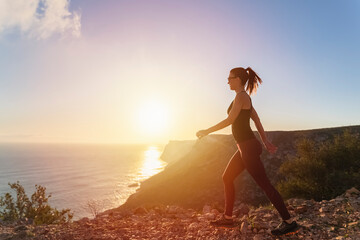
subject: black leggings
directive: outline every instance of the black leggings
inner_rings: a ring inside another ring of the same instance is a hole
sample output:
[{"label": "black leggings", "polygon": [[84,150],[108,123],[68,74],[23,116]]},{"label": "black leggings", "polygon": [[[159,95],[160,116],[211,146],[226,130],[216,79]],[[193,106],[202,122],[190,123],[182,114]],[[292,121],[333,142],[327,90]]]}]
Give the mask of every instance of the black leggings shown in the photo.
[{"label": "black leggings", "polygon": [[234,181],[237,176],[246,168],[249,173],[260,187],[261,187],[271,202],[275,207],[284,221],[290,218],[290,215],[279,192],[275,189],[269,180],[267,176],[262,162],[261,163],[260,155],[262,152],[262,147],[260,142],[255,138],[254,138],[237,144],[238,149],[229,162],[223,174],[224,189],[225,195],[225,214],[232,217],[233,208],[235,197]]}]

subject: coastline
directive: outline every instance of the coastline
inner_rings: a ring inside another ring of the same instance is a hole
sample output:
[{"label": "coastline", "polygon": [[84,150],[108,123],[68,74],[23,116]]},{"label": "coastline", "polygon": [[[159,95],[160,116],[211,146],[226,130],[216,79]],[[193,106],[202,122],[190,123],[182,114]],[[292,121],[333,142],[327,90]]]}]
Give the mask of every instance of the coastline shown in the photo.
[{"label": "coastline", "polygon": [[[221,239],[228,238],[251,239],[271,239],[268,229],[278,224],[279,216],[260,189],[255,184],[249,175],[245,172],[236,180],[235,185],[237,194],[234,206],[234,213],[239,226],[232,230],[209,228],[209,221],[219,216],[223,209],[223,189],[221,175],[229,159],[236,149],[234,140],[231,135],[211,135],[202,139],[184,144],[179,141],[175,141],[165,147],[162,156],[174,156],[178,150],[183,154],[176,159],[164,159],[168,164],[162,171],[143,181],[135,193],[129,196],[125,203],[117,207],[102,212],[92,219],[85,217],[71,223],[58,226],[52,225],[34,226],[26,222],[19,222],[9,226],[0,221],[0,226],[12,236],[22,236],[32,234],[40,239],[50,238],[55,239],[156,239],[162,238],[169,239]],[[287,207],[290,212],[302,226],[298,236],[303,238],[310,237],[316,239],[342,239],[337,237],[341,236],[351,239],[357,239],[360,228],[360,192],[355,188],[351,188],[335,198],[318,202],[313,200],[295,198],[286,200]],[[349,129],[354,133],[360,134],[360,125],[334,128],[294,131],[281,131],[267,132],[268,138],[280,148],[275,155],[268,154],[264,151],[261,157],[269,177],[275,183],[279,179],[278,168],[288,157],[295,155],[295,144],[299,139],[308,138],[320,142],[342,133],[344,129]],[[177,143],[182,146],[176,147]]]},{"label": "coastline", "polygon": [[93,216],[87,207],[88,202],[95,204],[100,211],[114,208],[124,203],[129,196],[135,192],[137,187],[127,187],[131,184],[134,184],[162,170],[167,163],[156,159],[163,151],[164,145],[124,145],[68,144],[21,144],[13,143],[0,146],[0,183],[0,197],[7,193],[15,193],[8,184],[19,181],[29,198],[34,191],[36,184],[46,187],[46,193],[53,195],[49,200],[50,205],[58,209],[70,208],[74,214],[74,220]]}]

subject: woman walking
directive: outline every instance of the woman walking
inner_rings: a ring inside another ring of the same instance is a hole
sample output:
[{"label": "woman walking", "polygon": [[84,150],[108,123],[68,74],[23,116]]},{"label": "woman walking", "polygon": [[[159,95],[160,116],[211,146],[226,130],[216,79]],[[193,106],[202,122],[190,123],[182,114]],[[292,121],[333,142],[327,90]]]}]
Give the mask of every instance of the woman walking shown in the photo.
[{"label": "woman walking", "polygon": [[270,143],[266,137],[265,133],[257,113],[252,105],[250,95],[255,92],[262,81],[256,73],[249,67],[246,69],[239,67],[231,70],[229,74],[228,81],[231,90],[236,92],[235,98],[228,108],[228,117],[224,120],[213,126],[205,130],[201,130],[196,133],[197,137],[201,138],[211,133],[232,125],[232,133],[237,145],[237,150],[230,160],[223,174],[224,189],[225,195],[225,210],[220,217],[210,223],[212,226],[231,227],[234,225],[232,214],[235,197],[234,180],[245,168],[256,182],[263,190],[266,194],[268,198],[278,211],[283,221],[271,232],[274,235],[280,235],[293,232],[297,227],[297,223],[291,218],[287,209],[281,196],[268,179],[263,165],[260,158],[262,151],[261,143],[257,140],[250,126],[250,118],[253,120],[265,147],[271,153],[276,152],[277,147]]}]

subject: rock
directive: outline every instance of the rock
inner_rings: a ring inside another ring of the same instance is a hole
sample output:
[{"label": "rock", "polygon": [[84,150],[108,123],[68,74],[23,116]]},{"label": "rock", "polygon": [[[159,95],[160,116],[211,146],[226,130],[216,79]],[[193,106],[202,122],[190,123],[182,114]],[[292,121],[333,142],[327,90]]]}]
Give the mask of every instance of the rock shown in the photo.
[{"label": "rock", "polygon": [[211,213],[207,213],[203,216],[207,219],[210,220],[214,220],[216,216],[214,215],[216,214]]},{"label": "rock", "polygon": [[340,196],[337,196],[335,199],[335,201],[340,202],[344,200],[344,197]]},{"label": "rock", "polygon": [[268,222],[256,221],[254,223],[254,227],[257,229],[267,229],[269,228],[269,224]]},{"label": "rock", "polygon": [[164,213],[164,209],[157,206],[152,209],[157,213],[160,214]]},{"label": "rock", "polygon": [[303,199],[291,198],[289,199],[285,202],[289,205],[298,206],[302,204],[302,202],[303,204],[305,200]]},{"label": "rock", "polygon": [[178,212],[178,206],[172,205],[171,206],[167,206],[167,212],[171,214],[173,214]]},{"label": "rock", "polygon": [[279,223],[278,223],[274,221],[270,221],[270,223],[269,223],[271,227],[277,227]]},{"label": "rock", "polygon": [[34,224],[34,220],[30,218],[25,218],[25,220],[24,224],[29,225],[30,225]]},{"label": "rock", "polygon": [[358,190],[354,187],[351,187],[353,188],[347,190],[345,193],[345,197],[348,197],[349,198],[353,196],[353,195],[358,196],[356,195],[360,195],[360,191]]},{"label": "rock", "polygon": [[207,235],[208,231],[204,229],[199,229],[197,233],[198,236],[205,237],[203,236]]},{"label": "rock", "polygon": [[254,240],[263,240],[264,238],[262,235],[258,234],[254,236],[253,239]]},{"label": "rock", "polygon": [[197,219],[199,222],[205,222],[209,220],[204,216],[198,216]]},{"label": "rock", "polygon": [[150,209],[148,212],[148,214],[152,214],[152,215],[156,214],[156,211],[154,209]]},{"label": "rock", "polygon": [[203,214],[210,213],[211,211],[211,207],[208,205],[204,205],[203,210]]},{"label": "rock", "polygon": [[135,183],[128,185],[128,187],[135,187],[139,186],[139,183]]},{"label": "rock", "polygon": [[294,207],[290,205],[288,205],[287,208],[288,210],[293,211],[294,209]]},{"label": "rock", "polygon": [[250,209],[250,211],[248,213],[249,216],[253,214],[254,210],[252,209]]},{"label": "rock", "polygon": [[244,204],[240,204],[239,208],[238,208],[234,211],[234,215],[237,217],[243,215],[248,214],[250,210],[248,206]]},{"label": "rock", "polygon": [[306,228],[310,228],[309,229],[313,227],[314,225],[315,224],[307,223],[303,223],[302,226]]},{"label": "rock", "polygon": [[78,223],[83,224],[84,224],[84,223],[89,221],[89,218],[85,217],[77,221]]},{"label": "rock", "polygon": [[146,214],[148,211],[143,207],[137,207],[134,211],[133,209],[133,213],[136,214]]},{"label": "rock", "polygon": [[216,215],[219,215],[221,213],[216,209],[212,209],[211,212],[212,213]]},{"label": "rock", "polygon": [[268,213],[264,215],[263,218],[263,219],[268,220],[272,219],[274,216],[273,214]]},{"label": "rock", "polygon": [[358,223],[356,220],[356,222],[352,222],[347,225],[350,227],[358,225]]},{"label": "rock", "polygon": [[5,240],[15,239],[13,234],[9,233],[0,233],[0,239],[7,239]]},{"label": "rock", "polygon": [[295,213],[299,214],[303,213],[307,211],[307,207],[303,205],[302,205],[300,206],[299,206],[294,209]]},{"label": "rock", "polygon": [[321,207],[319,210],[320,213],[327,212],[327,209],[325,207]]},{"label": "rock", "polygon": [[193,223],[191,223],[188,227],[189,230],[192,231],[198,228],[199,228],[199,224],[195,222]]},{"label": "rock", "polygon": [[29,228],[25,225],[19,225],[21,226],[16,226],[14,229],[14,231],[18,232],[19,231],[24,231],[28,229]]},{"label": "rock", "polygon": [[246,221],[245,221],[243,222],[242,223],[240,229],[240,230],[242,234],[246,234],[248,230],[248,225]]},{"label": "rock", "polygon": [[165,147],[160,157],[160,159],[170,164],[175,162],[182,158],[190,152],[193,148],[192,148],[196,141],[192,140],[182,141],[177,141],[171,140]]},{"label": "rock", "polygon": [[27,236],[27,232],[25,231],[19,231],[15,236],[15,237],[11,239],[25,239]]}]

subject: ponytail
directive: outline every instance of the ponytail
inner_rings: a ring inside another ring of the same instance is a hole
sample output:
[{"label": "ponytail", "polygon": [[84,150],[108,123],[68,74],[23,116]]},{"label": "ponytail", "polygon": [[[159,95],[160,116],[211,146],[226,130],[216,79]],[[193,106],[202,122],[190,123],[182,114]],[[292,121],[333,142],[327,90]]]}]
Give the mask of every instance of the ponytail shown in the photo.
[{"label": "ponytail", "polygon": [[261,79],[249,66],[248,68],[244,70],[248,73],[248,80],[246,88],[246,90],[251,96],[252,92],[255,92],[255,94],[259,85],[259,82],[261,85],[262,81]]},{"label": "ponytail", "polygon": [[258,75],[249,67],[245,69],[241,67],[237,67],[239,68],[234,68],[229,72],[234,74],[234,76],[239,77],[241,81],[241,84],[245,86],[246,84],[246,90],[249,94],[250,95],[257,90],[258,86],[262,83],[262,81]]}]

